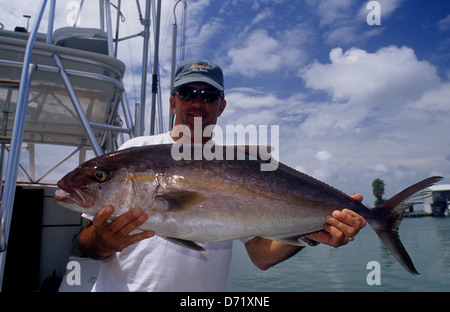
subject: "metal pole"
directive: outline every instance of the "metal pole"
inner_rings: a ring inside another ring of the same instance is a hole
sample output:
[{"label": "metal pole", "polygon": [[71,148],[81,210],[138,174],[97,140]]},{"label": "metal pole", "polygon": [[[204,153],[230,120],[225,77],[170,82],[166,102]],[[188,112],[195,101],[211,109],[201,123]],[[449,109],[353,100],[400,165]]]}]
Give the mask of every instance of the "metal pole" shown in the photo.
[{"label": "metal pole", "polygon": [[144,43],[142,61],[141,91],[139,116],[138,117],[140,122],[136,123],[137,129],[137,136],[142,136],[144,133],[145,112],[146,92],[147,77],[148,57],[149,46],[150,28],[150,0],[146,0],[145,16],[145,20],[141,21],[144,26]]},{"label": "metal pole", "polygon": [[154,62],[153,66],[152,85],[152,101],[151,114],[150,119],[151,117],[150,133],[151,135],[155,134],[155,128],[156,100],[156,96],[158,92],[158,80],[159,58],[159,44],[160,30],[161,8],[161,0],[158,0],[158,5],[157,10],[155,32],[156,33],[155,38],[155,45]]},{"label": "metal pole", "polygon": [[115,53],[114,54],[113,35],[111,11],[111,5],[109,0],[105,0],[105,6],[106,20],[107,38],[108,54],[109,56],[114,57]]},{"label": "metal pole", "polygon": [[15,186],[17,175],[24,128],[29,91],[30,87],[26,85],[31,83],[31,78],[33,73],[36,68],[36,64],[30,64],[27,66],[23,66],[29,68],[24,72],[23,70],[21,74],[25,74],[25,79],[21,79],[21,86],[19,90],[19,95],[13,129],[10,148],[6,170],[5,183],[2,195],[1,214],[0,252],[6,251],[9,233],[10,219],[13,207],[15,192]]},{"label": "metal pole", "polygon": [[124,90],[118,95],[120,96],[120,100],[124,114],[125,120],[127,127],[127,128],[131,130],[130,135],[131,139],[132,138],[135,136],[133,123],[131,113],[129,105],[128,107],[127,97]]},{"label": "metal pole", "polygon": [[74,24],[73,27],[75,28],[77,25],[80,15],[84,2],[84,0],[81,0],[77,14],[75,18]]},{"label": "metal pole", "polygon": [[184,0],[183,14],[182,25],[181,47],[181,49],[180,62],[184,60],[185,56],[185,43],[186,35],[187,11],[187,0]]},{"label": "metal pole", "polygon": [[46,44],[52,44],[52,38],[54,21],[55,11],[56,0],[51,0],[50,3],[49,16],[49,20],[47,30]]},{"label": "metal pole", "polygon": [[[172,54],[171,75],[171,79],[170,92],[172,93],[174,90],[174,81],[176,65],[176,53],[177,33],[177,29],[176,18],[175,16],[175,21],[173,25],[172,44]],[[169,104],[169,130],[173,130],[173,122],[174,114]]]},{"label": "metal pole", "polygon": [[47,0],[42,0],[40,8],[36,19],[27,42],[22,69],[21,78],[18,97],[16,110],[16,114],[13,127],[11,143],[7,166],[7,170],[5,180],[5,184],[2,195],[2,202],[0,212],[1,219],[0,224],[0,291],[2,287],[3,276],[6,258],[6,253],[12,212],[15,194],[15,187],[17,176],[18,165],[23,136],[25,119],[32,74],[36,68],[36,64],[30,64],[32,50],[40,23],[46,6]]},{"label": "metal pole", "polygon": [[119,30],[120,23],[121,7],[121,0],[118,0],[117,7],[116,26],[115,41],[114,52],[114,56],[116,59],[118,54]]},{"label": "metal pole", "polygon": [[[176,9],[177,5],[182,1],[184,5],[183,10],[183,14],[182,23],[184,26],[184,23],[186,15],[187,1],[185,0],[178,0],[174,7],[173,13],[174,15],[174,20],[172,38],[172,54],[171,75],[171,79],[170,92],[173,92],[174,86],[174,82],[176,66],[176,61],[177,39],[177,35],[178,29],[176,13]],[[172,109],[169,104],[169,130],[173,130],[173,123],[174,115]],[[185,32],[185,27],[183,26],[181,31]],[[182,36],[182,44],[184,44],[184,40]],[[184,53],[183,52],[182,58],[184,57]]]},{"label": "metal pole", "polygon": [[57,54],[53,54],[53,58],[56,64],[60,71],[60,74],[62,78],[76,112],[79,119],[84,129],[96,156],[102,155],[103,153],[99,145],[91,128],[88,120],[84,113],[81,105],[72,87],[69,79],[66,73],[59,57]]},{"label": "metal pole", "polygon": [[[99,3],[100,20],[100,27],[101,31],[104,31],[105,27],[104,25],[105,21],[104,4],[104,0],[100,0]],[[81,3],[80,6],[81,8]]]}]

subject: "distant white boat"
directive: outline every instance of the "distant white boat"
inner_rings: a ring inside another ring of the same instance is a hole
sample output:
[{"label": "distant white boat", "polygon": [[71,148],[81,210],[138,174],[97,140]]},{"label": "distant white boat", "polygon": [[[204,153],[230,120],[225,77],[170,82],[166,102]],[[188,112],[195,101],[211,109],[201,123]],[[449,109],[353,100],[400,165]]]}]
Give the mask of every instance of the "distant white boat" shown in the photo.
[{"label": "distant white boat", "polygon": [[431,192],[431,196],[427,196],[424,201],[424,208],[425,212],[434,216],[450,216],[450,184],[444,184],[442,185],[435,185],[430,187],[426,190]]}]

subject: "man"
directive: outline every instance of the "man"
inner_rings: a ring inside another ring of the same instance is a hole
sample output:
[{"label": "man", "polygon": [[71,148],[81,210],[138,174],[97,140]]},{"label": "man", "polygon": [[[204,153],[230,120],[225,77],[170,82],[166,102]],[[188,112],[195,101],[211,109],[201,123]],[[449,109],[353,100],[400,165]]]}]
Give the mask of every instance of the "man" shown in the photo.
[{"label": "man", "polygon": [[[205,244],[206,254],[177,245],[157,236],[151,231],[140,232],[135,230],[146,221],[147,215],[137,207],[110,222],[106,220],[114,212],[114,207],[107,206],[100,211],[80,234],[79,241],[80,249],[89,257],[103,260],[96,284],[92,291],[225,291],[227,284],[231,257],[232,241],[215,243],[209,242]],[[181,63],[177,69],[174,84],[174,91],[170,97],[170,104],[175,117],[174,131],[154,136],[147,136],[135,138],[122,145],[121,149],[134,146],[180,142],[197,142],[194,124],[195,119],[202,118],[202,130],[209,125],[215,125],[226,106],[222,70],[215,64],[207,61],[189,60]],[[337,247],[347,244],[367,222],[352,210],[335,211],[325,219],[324,232],[309,236],[309,240]],[[265,270],[297,253],[302,247],[290,245],[259,237],[240,239],[245,244],[249,257],[258,268]],[[183,124],[189,131],[178,131]],[[201,138],[205,143],[211,138]]]}]

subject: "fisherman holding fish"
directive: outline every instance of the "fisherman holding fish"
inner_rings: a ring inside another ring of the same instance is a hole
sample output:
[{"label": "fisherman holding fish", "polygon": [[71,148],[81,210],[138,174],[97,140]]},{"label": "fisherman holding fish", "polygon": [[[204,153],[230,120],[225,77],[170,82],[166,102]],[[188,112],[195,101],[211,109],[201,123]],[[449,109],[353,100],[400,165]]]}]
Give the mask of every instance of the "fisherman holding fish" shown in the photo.
[{"label": "fisherman holding fish", "polygon": [[[80,248],[85,255],[95,259],[103,260],[93,291],[226,291],[231,258],[232,241],[208,242],[201,245],[207,252],[200,252],[180,245],[181,240],[177,240],[175,244],[168,239],[160,237],[150,230],[140,231],[136,229],[144,224],[149,216],[138,207],[129,210],[112,221],[107,220],[119,207],[107,205],[94,216],[80,234],[78,242]],[[190,60],[181,63],[177,68],[173,92],[170,98],[170,105],[175,117],[175,129],[161,135],[137,137],[126,142],[120,149],[157,144],[167,144],[194,141],[195,134],[194,119],[202,119],[202,131],[207,126],[214,125],[226,106],[222,69],[215,64],[208,61]],[[353,240],[358,231],[366,225],[366,220],[354,211],[348,209],[332,211],[323,221],[323,231],[309,236],[305,240],[311,245],[321,243],[336,247],[342,246]],[[265,270],[293,256],[304,247],[260,237],[249,237],[240,239],[244,244],[251,260],[260,270]],[[190,131],[191,137],[185,135],[189,131],[178,131],[180,125],[186,125]],[[354,199],[362,202],[362,195],[354,195]],[[98,179],[102,179],[102,173],[98,172]],[[203,138],[203,143],[211,139]]]}]

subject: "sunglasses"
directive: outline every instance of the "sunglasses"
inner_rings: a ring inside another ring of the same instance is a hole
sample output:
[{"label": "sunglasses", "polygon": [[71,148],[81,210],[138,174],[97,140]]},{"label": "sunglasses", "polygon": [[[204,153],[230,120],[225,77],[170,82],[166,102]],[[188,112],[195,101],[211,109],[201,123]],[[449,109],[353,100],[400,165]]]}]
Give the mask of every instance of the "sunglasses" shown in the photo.
[{"label": "sunglasses", "polygon": [[181,87],[176,90],[180,99],[187,101],[191,101],[194,100],[199,94],[203,102],[211,102],[216,101],[219,97],[223,99],[224,95],[223,92],[218,90],[212,89],[200,89],[192,87]]}]

